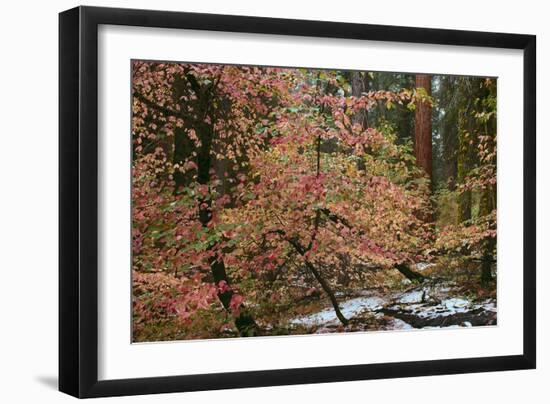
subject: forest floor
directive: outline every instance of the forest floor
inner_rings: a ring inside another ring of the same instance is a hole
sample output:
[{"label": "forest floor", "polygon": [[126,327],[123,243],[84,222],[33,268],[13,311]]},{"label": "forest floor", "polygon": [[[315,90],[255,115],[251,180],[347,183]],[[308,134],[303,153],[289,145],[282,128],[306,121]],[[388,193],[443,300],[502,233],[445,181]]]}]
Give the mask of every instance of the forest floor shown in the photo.
[{"label": "forest floor", "polygon": [[389,290],[376,288],[355,291],[337,296],[342,313],[350,322],[344,327],[337,318],[334,310],[327,299],[322,299],[312,306],[312,310],[304,309],[306,313],[289,319],[290,333],[327,333],[351,331],[376,331],[467,327],[497,325],[497,306],[495,285],[485,289],[480,288],[477,294],[467,293],[463,279],[428,278],[425,282],[418,284],[408,283],[404,289],[402,284]]},{"label": "forest floor", "polygon": [[[481,285],[479,265],[474,263],[454,265],[420,264],[413,269],[426,277],[422,283],[409,281],[396,270],[365,271],[365,277],[341,286],[335,293],[341,312],[348,321],[346,327],[339,321],[327,295],[319,288],[312,287],[313,281],[296,281],[289,287],[288,296],[282,303],[262,306],[248,302],[249,306],[254,309],[255,318],[264,336],[297,335],[348,332],[395,331],[421,329],[461,328],[497,325],[496,273],[493,273],[493,281],[486,285]],[[191,330],[181,327],[180,323],[169,318],[149,325],[135,338],[136,342],[239,337],[238,331],[226,320],[222,320],[225,312],[220,304],[199,312],[195,320],[197,326]],[[214,326],[205,327],[205,324],[218,324]]]}]

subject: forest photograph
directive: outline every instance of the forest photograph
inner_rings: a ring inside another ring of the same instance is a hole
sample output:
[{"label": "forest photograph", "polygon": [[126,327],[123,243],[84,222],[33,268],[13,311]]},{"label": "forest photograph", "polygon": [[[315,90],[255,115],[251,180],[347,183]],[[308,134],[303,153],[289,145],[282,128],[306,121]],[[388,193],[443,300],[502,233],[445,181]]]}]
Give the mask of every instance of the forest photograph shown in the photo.
[{"label": "forest photograph", "polygon": [[435,74],[131,60],[132,211],[132,342],[145,342],[357,332],[429,330],[497,325],[497,78]]}]

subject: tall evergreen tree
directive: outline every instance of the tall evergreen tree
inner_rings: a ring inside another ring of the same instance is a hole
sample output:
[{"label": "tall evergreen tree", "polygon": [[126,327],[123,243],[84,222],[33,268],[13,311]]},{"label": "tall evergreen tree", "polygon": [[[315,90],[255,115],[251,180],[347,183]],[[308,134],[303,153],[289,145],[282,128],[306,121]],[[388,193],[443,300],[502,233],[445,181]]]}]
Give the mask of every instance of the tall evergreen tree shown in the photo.
[{"label": "tall evergreen tree", "polygon": [[[432,155],[432,105],[427,101],[422,101],[416,106],[415,113],[415,127],[414,152],[418,165],[425,169],[428,178],[432,179],[433,168]],[[431,94],[431,83],[432,79],[431,75],[418,74],[416,77],[416,89],[422,89],[429,97]]]}]

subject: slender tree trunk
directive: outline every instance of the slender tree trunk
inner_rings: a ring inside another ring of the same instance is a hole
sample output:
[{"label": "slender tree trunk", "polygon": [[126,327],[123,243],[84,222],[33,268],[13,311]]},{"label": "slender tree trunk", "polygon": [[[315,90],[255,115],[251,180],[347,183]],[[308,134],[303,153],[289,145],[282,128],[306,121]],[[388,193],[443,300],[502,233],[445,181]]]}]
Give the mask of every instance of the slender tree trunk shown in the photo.
[{"label": "slender tree trunk", "polygon": [[306,265],[320,284],[327,295],[328,295],[337,317],[344,326],[348,324],[349,322],[342,313],[339,307],[339,305],[334,293],[329,285],[326,281],[320,274],[313,264],[306,259],[305,261]]},{"label": "slender tree trunk", "polygon": [[445,134],[446,140],[443,146],[444,163],[443,176],[444,176],[443,180],[448,186],[449,190],[453,191],[456,189],[457,177],[457,156],[456,151],[457,147],[457,143],[456,139],[458,138],[457,132],[456,121],[453,126],[445,124],[443,129]]},{"label": "slender tree trunk", "polygon": [[443,154],[443,173],[444,181],[449,187],[451,191],[455,190],[457,181],[458,133],[458,111],[452,104],[448,94],[455,94],[454,90],[459,84],[456,77],[452,76],[444,76],[441,78],[440,91],[440,101],[444,110],[444,115],[441,119],[441,130]]},{"label": "slender tree trunk", "polygon": [[[212,165],[210,151],[213,136],[211,127],[206,127],[200,128],[201,141],[202,145],[198,153],[197,159],[198,173],[198,183],[204,185],[208,185],[210,181],[210,169]],[[217,287],[223,281],[228,287],[222,293],[221,289],[218,293],[218,297],[226,311],[231,312],[230,304],[234,293],[231,287],[231,283],[227,274],[223,260],[219,257],[213,256],[209,262],[213,278]],[[238,314],[234,321],[237,328],[241,336],[253,336],[259,334],[259,327],[247,310],[245,306],[241,304]],[[212,209],[210,199],[204,199],[200,198],[198,202],[199,204],[199,219],[203,227],[207,228],[212,218]]]},{"label": "slender tree trunk", "polygon": [[[417,163],[420,167],[424,168],[429,179],[432,180],[432,123],[432,106],[427,102],[421,102],[416,106],[415,113],[415,128],[414,151]],[[416,87],[424,89],[428,95],[431,95],[431,75],[416,75]]]},{"label": "slender tree trunk", "polygon": [[[307,267],[314,276],[315,278],[320,284],[322,288],[328,296],[335,311],[337,317],[344,326],[348,324],[348,321],[341,312],[335,295],[327,281],[322,277],[320,273],[308,259],[306,255],[307,251],[311,250],[317,234],[321,216],[321,212],[318,210],[315,217],[314,222],[315,223],[313,233],[309,245],[305,249],[297,240],[288,240],[294,247],[297,252],[302,256]],[[321,170],[321,146],[322,140],[320,136],[318,136],[316,142],[316,152],[317,156],[316,161],[316,176],[319,177]]]},{"label": "slender tree trunk", "polygon": [[[426,101],[422,101],[416,105],[415,114],[415,125],[414,148],[414,152],[416,159],[416,164],[423,169],[430,182],[430,188],[433,192],[433,179],[432,140],[432,107],[430,103]],[[430,199],[428,209],[417,213],[417,217],[424,222],[431,224],[432,233],[432,237],[435,229],[433,212],[435,207]],[[431,96],[431,83],[432,77],[429,75],[416,75],[416,89],[423,89],[428,96]]]},{"label": "slender tree trunk", "polygon": [[[483,251],[481,267],[481,275],[480,279],[483,286],[487,286],[492,280],[491,266],[492,266],[494,250],[496,246],[496,238],[490,237],[483,241]],[[493,210],[493,206],[492,199],[493,201],[492,189],[488,188],[483,190],[481,196],[479,212],[480,216],[486,216]]]},{"label": "slender tree trunk", "polygon": [[295,240],[289,239],[289,242],[299,254],[303,257],[305,265],[310,271],[321,286],[324,291],[328,296],[335,311],[337,317],[344,326],[348,324],[349,322],[342,313],[335,295],[327,281],[325,280],[315,266],[307,259],[306,254],[306,250],[299,242]]},{"label": "slender tree trunk", "polygon": [[[489,237],[484,241],[481,274],[481,282],[482,286],[487,286],[493,279],[491,269],[497,241],[496,237]],[[479,215],[481,217],[489,215],[496,207],[497,190],[496,185],[487,185],[485,189],[482,190],[480,201]],[[485,136],[490,136],[496,133],[497,127],[496,117],[486,122],[485,131]]]},{"label": "slender tree trunk", "polygon": [[[471,163],[471,149],[469,141],[467,137],[469,123],[465,115],[469,113],[467,109],[464,109],[459,112],[459,137],[457,159],[457,181],[460,185],[464,183],[470,169]],[[458,198],[459,211],[458,222],[461,223],[471,219],[472,201],[472,195],[471,190],[468,189],[461,192]]]},{"label": "slender tree trunk", "polygon": [[[351,90],[352,96],[357,97],[361,97],[362,94],[369,91],[369,77],[367,72],[351,71]],[[365,130],[368,126],[368,112],[365,108],[355,113],[352,118],[352,122],[361,125]]]},{"label": "slender tree trunk", "polygon": [[[350,79],[352,97],[361,97],[363,93],[369,91],[369,77],[367,72],[352,71]],[[354,113],[351,118],[352,119],[352,123],[360,125],[363,129],[367,129],[369,125],[368,120],[368,112],[365,108]],[[359,170],[364,171],[366,167],[365,166],[365,162],[361,157],[356,160],[357,167]]]},{"label": "slender tree trunk", "polygon": [[[194,143],[189,137],[186,130],[182,128],[176,128],[174,131],[174,145],[172,161],[174,165],[182,166],[184,161],[189,158],[194,147]],[[189,184],[191,180],[190,175],[184,173],[177,169],[174,173],[174,179],[175,185],[174,190],[174,194],[177,194],[181,188]]]}]

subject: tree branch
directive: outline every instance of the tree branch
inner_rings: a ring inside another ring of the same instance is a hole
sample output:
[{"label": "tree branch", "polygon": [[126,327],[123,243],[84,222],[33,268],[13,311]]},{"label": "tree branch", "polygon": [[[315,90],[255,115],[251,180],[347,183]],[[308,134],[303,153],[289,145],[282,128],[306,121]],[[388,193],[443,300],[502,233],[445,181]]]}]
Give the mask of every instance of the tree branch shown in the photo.
[{"label": "tree branch", "polygon": [[190,117],[181,111],[179,111],[160,105],[149,99],[137,91],[133,91],[133,96],[140,101],[150,108],[154,109],[164,114],[164,115],[178,117],[187,121]]},{"label": "tree branch", "polygon": [[[426,276],[414,271],[407,267],[407,265],[403,263],[399,263],[394,267],[405,276],[412,280],[418,280],[422,282],[426,279]],[[335,223],[339,223],[345,226],[349,229],[352,229],[352,227],[346,219],[332,212],[327,208],[321,208],[320,211],[326,215],[329,219]],[[359,231],[359,236],[364,235],[364,231]]]}]

